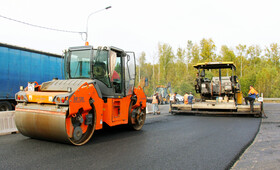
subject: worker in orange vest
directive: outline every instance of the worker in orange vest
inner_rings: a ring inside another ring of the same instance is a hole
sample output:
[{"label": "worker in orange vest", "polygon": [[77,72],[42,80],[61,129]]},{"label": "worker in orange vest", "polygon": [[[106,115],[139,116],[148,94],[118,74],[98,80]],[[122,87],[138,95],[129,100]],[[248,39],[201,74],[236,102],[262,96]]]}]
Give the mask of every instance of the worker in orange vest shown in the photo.
[{"label": "worker in orange vest", "polygon": [[189,96],[187,92],[186,92],[184,96],[184,104],[188,104],[188,96]]},{"label": "worker in orange vest", "polygon": [[159,101],[159,98],[158,93],[155,93],[153,97],[152,103],[153,105],[153,112],[154,116],[156,112],[159,116],[160,113],[158,105]]},{"label": "worker in orange vest", "polygon": [[249,96],[245,97],[245,102],[247,106],[248,104],[248,100],[250,102],[250,106],[251,112],[255,111],[253,110],[254,108],[253,107],[256,96],[259,96],[258,92],[254,89],[252,85],[250,85],[250,89],[248,93],[248,95]]}]

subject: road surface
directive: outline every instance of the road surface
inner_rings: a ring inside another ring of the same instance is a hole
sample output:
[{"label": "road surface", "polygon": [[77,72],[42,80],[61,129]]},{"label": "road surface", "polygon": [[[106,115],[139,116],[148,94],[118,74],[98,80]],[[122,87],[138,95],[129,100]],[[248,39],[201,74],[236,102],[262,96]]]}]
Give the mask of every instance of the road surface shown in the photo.
[{"label": "road surface", "polygon": [[17,134],[0,136],[0,169],[115,169],[216,169],[222,169],[229,168],[252,140],[258,131],[261,119],[249,117],[228,117],[173,115],[168,114],[168,106],[161,106],[162,115],[148,115],[146,123],[141,131],[132,131],[122,126],[96,131],[93,137],[86,145],[77,147],[70,145],[33,139]]}]

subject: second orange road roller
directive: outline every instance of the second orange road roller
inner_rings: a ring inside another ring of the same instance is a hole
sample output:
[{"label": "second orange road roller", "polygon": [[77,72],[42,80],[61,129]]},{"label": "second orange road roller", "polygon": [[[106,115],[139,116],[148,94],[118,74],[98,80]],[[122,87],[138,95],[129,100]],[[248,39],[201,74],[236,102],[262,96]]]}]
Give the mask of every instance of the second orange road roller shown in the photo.
[{"label": "second orange road roller", "polygon": [[145,123],[146,115],[146,97],[144,92],[141,87],[135,88],[135,56],[133,52],[127,52],[121,49],[114,47],[107,47],[107,46],[95,48],[91,46],[70,47],[65,53],[64,62],[64,68],[65,80],[60,80],[54,79],[51,81],[45,82],[39,85],[37,82],[29,82],[26,88],[21,87],[21,90],[15,96],[18,103],[15,109],[15,122],[19,132],[28,137],[68,143],[75,145],[82,145],[89,141],[95,131],[103,128],[104,123],[110,126],[114,126],[124,124],[128,124],[133,130],[140,130]]}]

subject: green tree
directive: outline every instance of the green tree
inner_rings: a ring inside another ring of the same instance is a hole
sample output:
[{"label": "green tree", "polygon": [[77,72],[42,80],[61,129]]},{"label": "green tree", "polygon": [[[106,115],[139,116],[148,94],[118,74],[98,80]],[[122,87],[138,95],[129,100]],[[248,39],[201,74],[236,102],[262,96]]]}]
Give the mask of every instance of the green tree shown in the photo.
[{"label": "green tree", "polygon": [[268,58],[269,62],[270,62],[277,68],[279,68],[280,51],[280,48],[278,44],[276,43],[272,43],[271,45],[270,43],[270,48],[266,48],[266,55]]},{"label": "green tree", "polygon": [[159,58],[160,70],[159,75],[160,73],[160,83],[162,84],[166,84],[170,78],[170,76],[172,77],[171,73],[172,71],[172,65],[174,62],[174,55],[172,49],[172,47],[168,44],[164,43],[164,44],[161,45],[160,43],[158,46],[158,50]]},{"label": "green tree", "polygon": [[143,76],[144,78],[146,74],[146,67],[145,69],[146,60],[146,56],[145,52],[142,52],[139,57],[138,60],[138,65],[136,67],[136,76],[137,74],[136,80],[136,84],[138,84],[139,86],[140,80]]},{"label": "green tree", "polygon": [[202,62],[206,62],[215,61],[216,57],[215,51],[216,49],[216,47],[212,39],[202,39],[200,42],[200,55],[202,58]]},{"label": "green tree", "polygon": [[253,65],[255,67],[261,54],[262,50],[260,47],[261,46],[256,45],[252,45],[248,47],[247,52],[248,58],[249,56],[250,65]]},{"label": "green tree", "polygon": [[241,66],[237,68],[240,68],[239,74],[238,74],[241,78],[243,75],[243,71],[244,61],[246,61],[245,54],[246,56],[246,45],[241,45],[240,43],[237,47],[236,45],[237,55],[236,65]]},{"label": "green tree", "polygon": [[191,52],[192,58],[191,63],[194,64],[198,63],[200,61],[200,57],[199,46],[196,44],[195,43],[192,47]]},{"label": "green tree", "polygon": [[230,50],[226,45],[223,45],[221,48],[221,52],[222,60],[225,61],[230,61],[235,62],[236,57],[234,52],[231,48]]},{"label": "green tree", "polygon": [[176,80],[179,81],[183,79],[187,72],[187,70],[185,62],[186,51],[184,49],[180,48],[178,48],[177,51],[177,62],[175,63],[175,67],[177,78]]},{"label": "green tree", "polygon": [[187,51],[186,60],[187,72],[188,70],[190,61],[192,60],[192,52],[193,44],[191,40],[188,40],[187,45]]},{"label": "green tree", "polygon": [[172,85],[175,90],[179,93],[182,94],[182,84],[185,84],[187,77],[187,68],[185,62],[186,55],[186,51],[183,49],[182,48],[178,48],[177,51],[177,59],[175,64],[174,62],[175,73],[176,77],[172,79],[174,80],[173,81]]},{"label": "green tree", "polygon": [[259,92],[264,93],[264,96],[267,97],[274,97],[278,95],[279,97],[279,82],[278,73],[279,73],[276,68],[277,67],[271,66],[273,67],[262,67],[258,73],[257,71],[256,77],[256,81],[255,85],[259,91]]},{"label": "green tree", "polygon": [[[188,41],[186,48],[176,48],[176,55],[174,55],[172,48],[169,44],[166,43],[158,45],[158,55],[159,59],[157,63],[149,64],[151,63],[146,63],[146,54],[142,52],[139,58],[137,68],[137,74],[140,74],[141,78],[146,76],[149,80],[149,86],[145,88],[145,93],[149,96],[153,95],[155,85],[165,85],[169,82],[171,82],[172,89],[182,95],[187,91],[191,91],[194,92],[194,87],[196,72],[197,70],[191,66],[199,62],[218,61],[233,61],[237,68],[236,72],[239,77],[242,92],[246,96],[249,90],[249,86],[253,85],[259,92],[264,94],[264,97],[280,97],[280,90],[279,86],[280,82],[280,62],[280,46],[276,43],[270,44],[263,52],[259,45],[251,45],[249,46],[242,44],[237,45],[234,50],[232,48],[225,45],[221,46],[221,50],[218,56],[216,53],[216,47],[214,43],[211,39],[202,39],[199,44]],[[210,77],[216,74],[215,71],[212,71],[205,76]],[[194,95],[198,96],[200,95],[196,94]]]}]

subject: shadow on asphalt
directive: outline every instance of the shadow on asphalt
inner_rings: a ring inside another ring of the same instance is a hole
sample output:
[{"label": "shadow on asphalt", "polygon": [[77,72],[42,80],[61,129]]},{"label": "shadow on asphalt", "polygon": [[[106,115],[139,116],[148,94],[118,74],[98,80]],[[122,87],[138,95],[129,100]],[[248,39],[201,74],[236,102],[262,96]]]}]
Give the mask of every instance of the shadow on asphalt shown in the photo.
[{"label": "shadow on asphalt", "polygon": [[[126,138],[130,137],[129,138],[137,136],[142,134],[145,133],[143,129],[139,131],[132,130],[128,125],[120,125],[113,127],[108,127],[110,126],[104,124],[103,129],[94,131],[93,135],[89,141],[84,145],[80,146],[75,146],[77,147],[81,147],[89,145],[93,145],[105,142],[112,142],[110,141]],[[21,140],[16,141],[21,143],[19,144],[21,145],[31,149],[35,146],[38,145],[42,145],[56,147],[75,147],[74,145],[57,141],[50,140],[44,139],[33,138],[24,136],[21,134],[17,134],[15,135],[20,135],[24,138]]]},{"label": "shadow on asphalt", "polygon": [[[92,145],[104,142],[115,140],[117,140],[121,138],[130,138],[136,136],[141,135],[144,133],[145,133],[143,129],[139,131],[134,130],[130,127],[127,125],[120,125],[112,127],[109,126],[105,124],[103,125],[103,129],[95,131],[92,137],[88,142],[86,145]],[[145,126],[144,124],[143,128]]]}]

